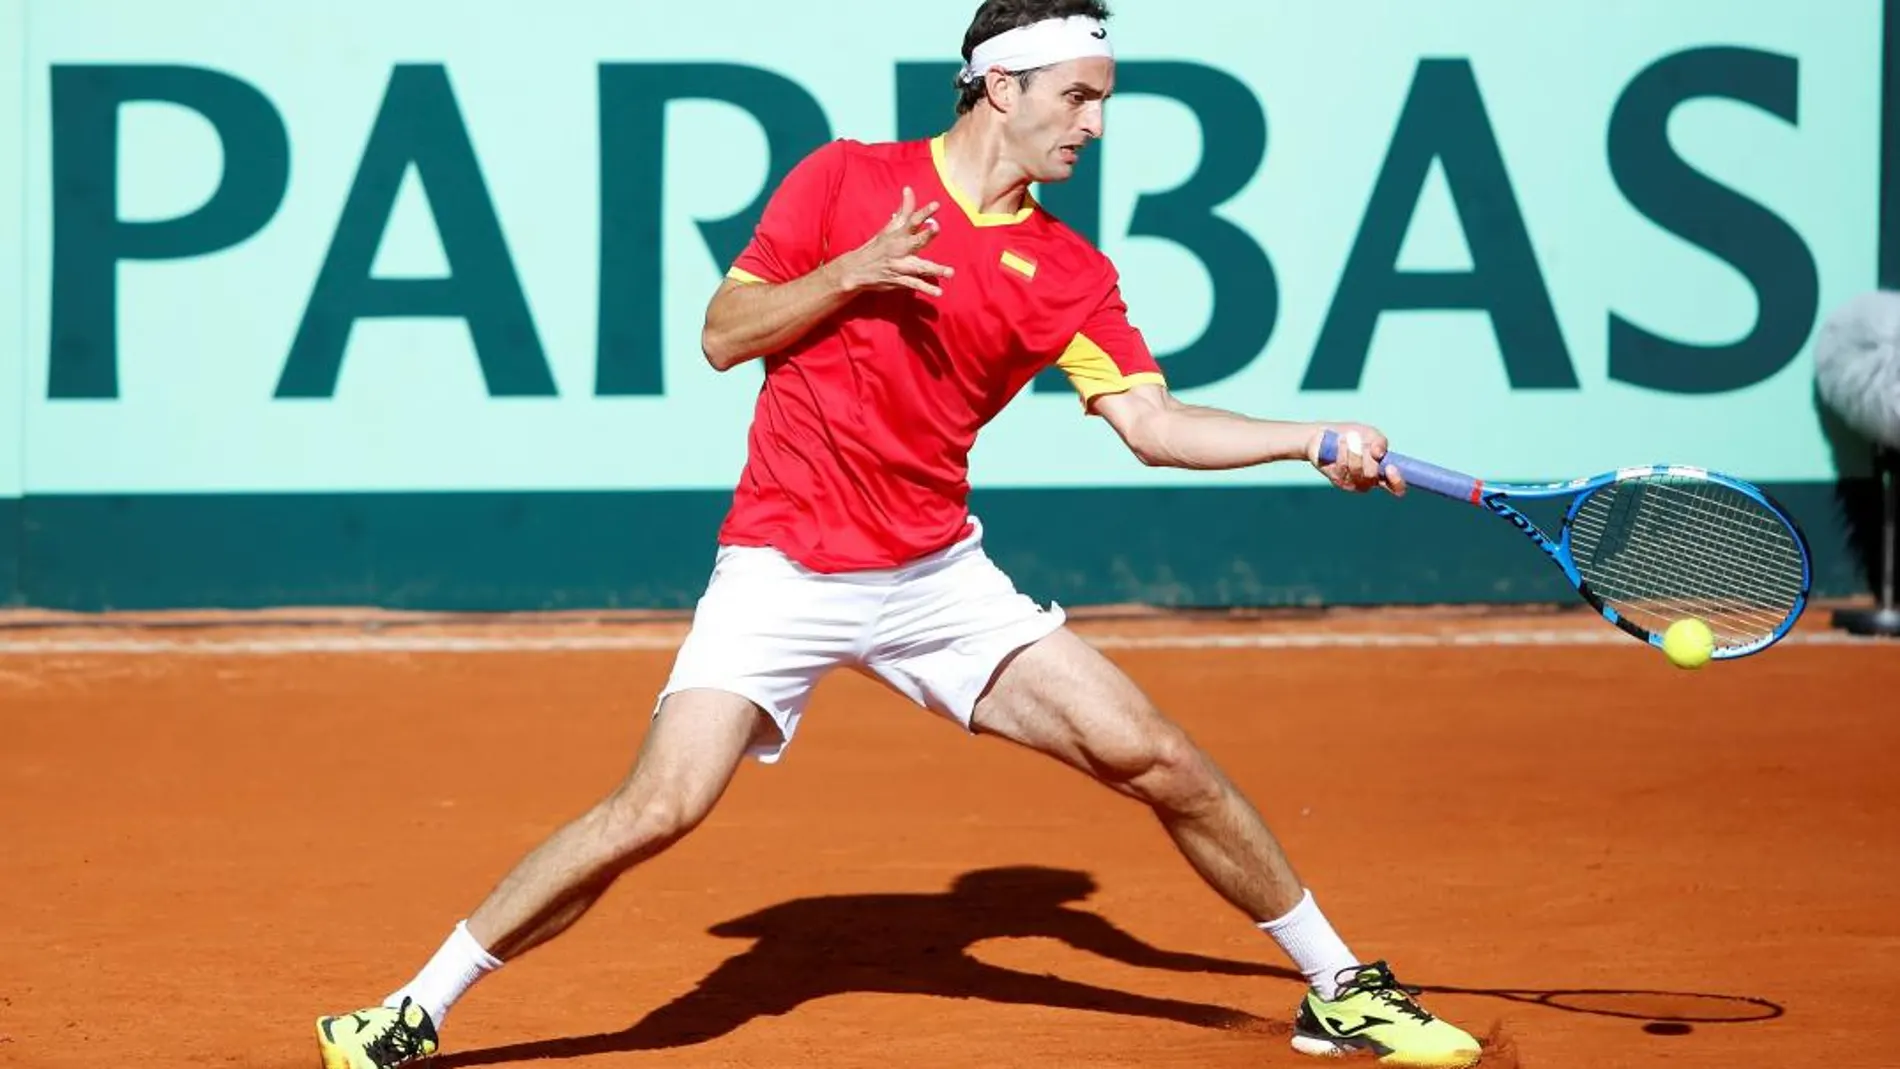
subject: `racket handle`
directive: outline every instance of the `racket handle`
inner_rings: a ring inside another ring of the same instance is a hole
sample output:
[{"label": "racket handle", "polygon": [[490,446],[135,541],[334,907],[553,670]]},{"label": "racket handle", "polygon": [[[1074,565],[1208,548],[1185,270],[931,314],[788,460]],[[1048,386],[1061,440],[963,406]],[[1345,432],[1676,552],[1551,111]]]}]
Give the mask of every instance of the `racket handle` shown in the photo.
[{"label": "racket handle", "polygon": [[[1381,471],[1396,467],[1408,486],[1474,504],[1479,503],[1483,485],[1481,481],[1459,472],[1388,450],[1381,463]],[[1331,464],[1337,459],[1340,443],[1338,433],[1327,429],[1322,436],[1318,452],[1320,464]]]}]

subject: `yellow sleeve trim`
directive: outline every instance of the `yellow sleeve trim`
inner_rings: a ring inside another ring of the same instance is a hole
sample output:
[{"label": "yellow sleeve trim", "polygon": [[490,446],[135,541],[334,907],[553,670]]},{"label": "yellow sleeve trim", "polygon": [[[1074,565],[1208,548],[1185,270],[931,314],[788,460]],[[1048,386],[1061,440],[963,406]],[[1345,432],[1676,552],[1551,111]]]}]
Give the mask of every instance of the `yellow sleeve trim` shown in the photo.
[{"label": "yellow sleeve trim", "polygon": [[1165,377],[1158,372],[1138,372],[1124,375],[1112,358],[1095,343],[1084,335],[1078,334],[1056,363],[1066,374],[1085,407],[1098,396],[1126,391],[1134,386],[1146,384],[1165,385]]},{"label": "yellow sleeve trim", "polygon": [[726,274],[726,278],[746,284],[766,284],[766,280],[758,276],[737,267],[731,267]]}]

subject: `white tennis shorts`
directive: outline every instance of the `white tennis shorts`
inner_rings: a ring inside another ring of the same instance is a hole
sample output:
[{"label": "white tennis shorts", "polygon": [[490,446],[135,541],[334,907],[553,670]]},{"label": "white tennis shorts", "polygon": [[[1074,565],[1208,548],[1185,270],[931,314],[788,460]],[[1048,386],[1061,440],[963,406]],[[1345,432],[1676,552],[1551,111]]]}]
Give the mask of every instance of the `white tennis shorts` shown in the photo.
[{"label": "white tennis shorts", "polygon": [[975,705],[1006,657],[1062,627],[1066,616],[1056,604],[1045,609],[1020,592],[982,549],[980,525],[960,543],[900,568],[832,574],[811,571],[772,548],[723,546],[660,699],[684,689],[713,689],[740,695],[761,707],[778,726],[779,738],[758,743],[748,752],[767,764],[778,760],[791,741],[814,687],[833,668],[850,667],[872,674],[920,706],[950,718],[969,731]]}]

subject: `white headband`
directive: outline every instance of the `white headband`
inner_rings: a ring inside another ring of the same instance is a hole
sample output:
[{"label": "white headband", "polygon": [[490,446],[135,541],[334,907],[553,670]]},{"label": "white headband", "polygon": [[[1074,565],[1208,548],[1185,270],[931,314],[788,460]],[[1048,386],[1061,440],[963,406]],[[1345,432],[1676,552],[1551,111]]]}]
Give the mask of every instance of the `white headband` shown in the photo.
[{"label": "white headband", "polygon": [[970,61],[959,74],[959,83],[967,85],[981,81],[990,69],[999,68],[1013,73],[1082,58],[1114,58],[1103,21],[1080,15],[1049,19],[1007,31],[984,41],[974,49]]}]

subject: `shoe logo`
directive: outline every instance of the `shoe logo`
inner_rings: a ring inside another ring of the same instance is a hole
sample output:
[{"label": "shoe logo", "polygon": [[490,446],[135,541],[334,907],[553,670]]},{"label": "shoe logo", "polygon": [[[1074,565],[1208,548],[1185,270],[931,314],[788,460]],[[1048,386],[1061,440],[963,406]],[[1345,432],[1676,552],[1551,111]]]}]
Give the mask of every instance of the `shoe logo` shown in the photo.
[{"label": "shoe logo", "polygon": [[1091,31],[1091,36],[1096,39],[1106,39],[1107,35],[1107,32],[1105,28],[1099,28]]},{"label": "shoe logo", "polygon": [[1338,1018],[1330,1017],[1326,1018],[1326,1022],[1336,1035],[1343,1037],[1350,1037],[1375,1027],[1392,1024],[1392,1021],[1374,1016],[1367,1016],[1350,1028],[1344,1026]]}]

